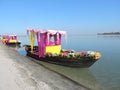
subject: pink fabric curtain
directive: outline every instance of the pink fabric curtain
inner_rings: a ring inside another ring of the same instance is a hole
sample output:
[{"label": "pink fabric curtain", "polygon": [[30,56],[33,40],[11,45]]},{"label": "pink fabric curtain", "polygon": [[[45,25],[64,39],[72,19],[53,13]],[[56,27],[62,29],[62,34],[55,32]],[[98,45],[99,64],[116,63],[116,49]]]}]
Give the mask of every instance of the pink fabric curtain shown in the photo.
[{"label": "pink fabric curtain", "polygon": [[55,45],[60,45],[61,43],[61,34],[60,33],[56,33],[54,36]]},{"label": "pink fabric curtain", "polygon": [[45,47],[45,34],[43,33],[37,32],[37,36],[38,44],[38,52],[39,50],[38,54],[39,52],[39,57],[44,57],[45,55],[46,48]]}]

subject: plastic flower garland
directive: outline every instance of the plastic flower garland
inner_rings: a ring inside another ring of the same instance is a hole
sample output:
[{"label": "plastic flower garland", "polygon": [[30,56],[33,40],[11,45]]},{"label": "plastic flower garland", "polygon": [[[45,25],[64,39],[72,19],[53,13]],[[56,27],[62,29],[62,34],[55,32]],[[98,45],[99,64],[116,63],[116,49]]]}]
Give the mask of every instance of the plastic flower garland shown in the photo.
[{"label": "plastic flower garland", "polygon": [[99,59],[101,56],[101,54],[97,52],[91,51],[75,52],[74,50],[61,50],[61,54],[58,54],[49,52],[45,55],[48,57],[62,57],[73,58],[77,59],[82,58],[88,58]]}]

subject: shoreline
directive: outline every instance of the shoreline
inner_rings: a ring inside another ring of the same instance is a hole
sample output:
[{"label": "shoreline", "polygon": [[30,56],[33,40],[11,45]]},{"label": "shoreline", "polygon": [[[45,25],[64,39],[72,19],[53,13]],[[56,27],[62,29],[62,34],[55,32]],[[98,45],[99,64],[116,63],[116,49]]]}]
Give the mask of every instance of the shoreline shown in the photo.
[{"label": "shoreline", "polygon": [[[2,54],[0,55],[1,59],[0,64],[0,71],[2,74],[2,79],[0,76],[1,82],[0,87],[1,90],[5,90],[9,88],[9,90],[40,90],[58,90],[92,90],[81,85],[79,85],[72,81],[60,75],[59,74],[47,69],[39,64],[36,63],[21,55],[16,51],[6,46],[4,46],[0,41],[0,51]],[[3,84],[2,80],[4,80],[4,82]],[[5,73],[6,71],[7,73],[7,74]],[[7,81],[6,79],[7,76]],[[3,64],[4,62],[4,66]],[[2,72],[3,71],[5,72]],[[6,86],[7,85],[9,86]]]}]

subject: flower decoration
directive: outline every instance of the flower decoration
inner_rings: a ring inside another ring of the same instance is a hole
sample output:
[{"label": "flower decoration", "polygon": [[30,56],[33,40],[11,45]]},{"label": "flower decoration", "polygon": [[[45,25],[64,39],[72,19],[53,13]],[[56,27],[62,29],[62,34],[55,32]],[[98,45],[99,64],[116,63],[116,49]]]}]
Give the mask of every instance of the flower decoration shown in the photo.
[{"label": "flower decoration", "polygon": [[91,51],[90,51],[76,52],[72,50],[61,50],[61,53],[58,55],[57,53],[53,53],[49,52],[46,54],[46,56],[51,57],[62,57],[73,58],[77,59],[82,58],[90,58],[99,59],[101,56],[101,54],[97,52]]}]

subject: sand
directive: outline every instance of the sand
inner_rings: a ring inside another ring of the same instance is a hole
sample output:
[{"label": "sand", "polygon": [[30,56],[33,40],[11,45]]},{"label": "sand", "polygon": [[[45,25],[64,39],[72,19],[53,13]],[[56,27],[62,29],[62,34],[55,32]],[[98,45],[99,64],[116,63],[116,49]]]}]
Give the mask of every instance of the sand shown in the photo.
[{"label": "sand", "polygon": [[66,78],[54,72],[49,70],[38,64],[33,61],[29,60],[30,59],[26,57],[21,55],[16,51],[4,45],[0,42],[0,90],[90,90],[86,88],[77,84]]}]

